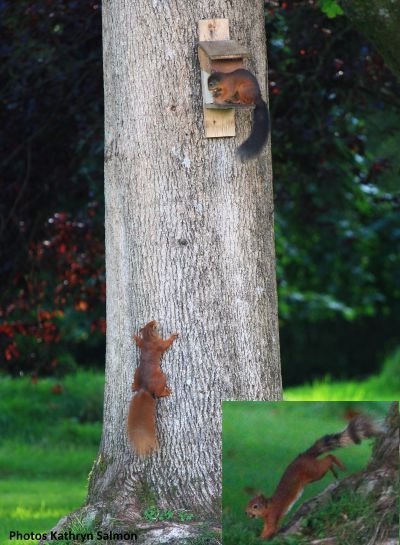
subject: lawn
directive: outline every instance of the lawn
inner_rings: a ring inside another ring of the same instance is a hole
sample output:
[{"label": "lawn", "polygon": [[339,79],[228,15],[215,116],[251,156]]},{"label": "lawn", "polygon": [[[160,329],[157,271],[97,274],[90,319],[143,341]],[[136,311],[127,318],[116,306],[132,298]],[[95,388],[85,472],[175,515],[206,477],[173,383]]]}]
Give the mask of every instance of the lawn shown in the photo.
[{"label": "lawn", "polygon": [[312,383],[297,387],[285,389],[283,398],[287,401],[380,401],[385,401],[398,400],[400,396],[400,388],[395,384],[382,384],[380,380],[376,379],[371,379],[363,381],[350,381],[334,382],[328,378],[324,380],[319,380]]},{"label": "lawn", "polygon": [[288,401],[384,401],[399,400],[400,394],[400,349],[398,349],[389,356],[385,360],[380,374],[372,376],[364,380],[340,381],[335,382],[328,378],[315,381],[311,384],[307,384],[298,387],[290,388],[284,390],[284,399]]},{"label": "lawn", "polygon": [[[0,544],[9,543],[9,531],[18,531],[22,533],[40,532],[38,533],[48,532],[61,517],[79,507],[85,500],[87,484],[86,479],[64,479],[55,472],[54,479],[43,478],[39,480],[14,478],[2,480],[0,484],[0,494],[2,498],[0,509]],[[23,540],[24,543],[36,543],[37,540]]]},{"label": "lawn", "polygon": [[[102,373],[80,372],[60,379],[42,378],[36,383],[25,377],[14,379],[4,376],[0,378],[0,533],[0,545],[9,543],[9,531],[16,530],[24,533],[49,531],[62,516],[78,508],[85,501],[88,475],[98,450],[101,432],[104,380]],[[291,403],[285,403],[267,415],[261,405],[250,413],[233,406],[224,411],[224,502],[226,517],[232,516],[232,526],[238,523],[240,528],[250,532],[246,545],[251,545],[260,523],[247,520],[243,514],[244,505],[249,498],[245,488],[259,488],[268,494],[278,478],[283,465],[315,439],[317,435],[343,428],[342,414],[331,415],[322,404],[315,404],[311,425],[308,418],[307,404],[297,404],[296,412],[291,414]],[[341,399],[341,395],[351,395],[340,383],[322,382],[317,385],[286,390],[285,399]],[[392,378],[397,374],[390,368],[384,378],[375,376],[376,399],[391,399],[398,386]],[[354,451],[354,456],[343,452],[351,472],[368,456],[368,447],[364,445]],[[315,493],[329,482],[328,476],[323,482],[310,489],[305,498]],[[354,383],[354,394],[359,400],[362,383]],[[282,427],[279,418],[284,413],[287,427]],[[275,448],[270,449],[270,438],[273,438]]]},{"label": "lawn", "polygon": [[[13,379],[6,377],[0,378],[0,435],[2,439],[0,451],[0,545],[9,543],[9,532],[34,533],[48,531],[64,515],[78,508],[85,501],[88,475],[96,455],[100,439],[103,392],[103,377],[99,374],[81,372],[58,381],[54,379],[44,379],[35,384],[26,378]],[[37,540],[24,540],[25,544]]]}]

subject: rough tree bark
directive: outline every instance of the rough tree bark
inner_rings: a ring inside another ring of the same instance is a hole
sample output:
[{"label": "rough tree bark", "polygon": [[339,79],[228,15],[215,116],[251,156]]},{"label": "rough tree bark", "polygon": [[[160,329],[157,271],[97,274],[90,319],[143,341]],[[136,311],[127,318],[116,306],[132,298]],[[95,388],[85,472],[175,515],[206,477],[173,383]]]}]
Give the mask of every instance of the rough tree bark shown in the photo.
[{"label": "rough tree bark", "polygon": [[[256,160],[242,166],[235,155],[235,149],[249,133],[251,112],[238,113],[238,138],[204,139],[197,45],[197,21],[213,17],[230,18],[231,36],[246,45],[253,56],[248,65],[257,75],[266,98],[266,53],[262,2],[253,0],[239,2],[199,0],[195,2],[147,0],[104,0],[103,9],[105,102],[105,167],[107,303],[107,342],[104,426],[99,454],[91,475],[87,507],[81,513],[94,518],[97,526],[108,528],[111,519],[117,519],[121,526],[139,528],[147,496],[164,509],[186,509],[196,514],[197,520],[212,520],[219,516],[221,487],[220,434],[220,403],[222,399],[277,400],[281,395],[274,244],[271,157],[269,149]],[[128,443],[125,429],[132,377],[139,357],[132,341],[132,334],[152,318],[160,321],[164,336],[178,330],[181,335],[162,362],[173,396],[157,401],[159,451],[144,462],[135,457]],[[155,539],[160,543],[168,540],[165,533]]]}]

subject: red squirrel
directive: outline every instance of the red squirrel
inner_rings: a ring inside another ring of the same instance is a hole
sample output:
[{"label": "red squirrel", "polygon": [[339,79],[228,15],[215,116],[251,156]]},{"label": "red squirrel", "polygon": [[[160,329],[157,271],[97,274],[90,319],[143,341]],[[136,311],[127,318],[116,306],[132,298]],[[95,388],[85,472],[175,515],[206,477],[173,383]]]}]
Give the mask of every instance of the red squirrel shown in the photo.
[{"label": "red squirrel", "polygon": [[247,70],[243,69],[238,69],[230,73],[216,72],[212,73],[208,79],[208,89],[212,92],[215,104],[227,104],[225,103],[248,105],[255,105],[253,116],[253,126],[248,139],[244,141],[238,149],[237,152],[242,161],[253,158],[259,154],[267,142],[269,133],[269,117],[267,105],[262,98],[260,88],[257,80],[253,74]]},{"label": "red squirrel", "polygon": [[158,448],[155,426],[155,398],[165,397],[171,395],[171,391],[168,387],[166,377],[160,366],[162,355],[173,343],[178,336],[177,332],[165,340],[159,335],[157,321],[150,321],[140,331],[141,336],[134,335],[133,337],[137,346],[141,349],[140,362],[135,372],[131,391],[136,392],[131,401],[128,416],[128,437],[136,453],[141,457],[148,456],[154,450]]},{"label": "red squirrel", "polygon": [[351,444],[358,444],[364,439],[376,436],[382,433],[371,419],[365,416],[357,416],[349,422],[348,426],[340,433],[326,435],[318,440],[308,449],[296,457],[289,465],[285,471],[272,497],[268,498],[263,495],[259,495],[250,500],[245,511],[250,518],[259,517],[264,520],[264,526],[260,537],[266,539],[271,538],[277,532],[279,523],[292,506],[301,495],[305,486],[310,483],[322,479],[329,469],[337,479],[336,466],[344,471],[345,467],[338,458],[330,454],[318,460],[320,454]]}]

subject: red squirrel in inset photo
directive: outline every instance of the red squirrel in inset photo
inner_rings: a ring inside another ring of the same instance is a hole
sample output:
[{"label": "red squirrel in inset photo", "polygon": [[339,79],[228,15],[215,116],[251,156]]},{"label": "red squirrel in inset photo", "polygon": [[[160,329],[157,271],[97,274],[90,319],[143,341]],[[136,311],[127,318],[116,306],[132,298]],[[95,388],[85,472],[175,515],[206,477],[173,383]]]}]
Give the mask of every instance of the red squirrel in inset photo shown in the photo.
[{"label": "red squirrel in inset photo", "polygon": [[166,377],[160,366],[162,355],[173,343],[178,336],[177,332],[165,340],[159,335],[157,321],[150,321],[140,331],[140,336],[134,335],[135,344],[141,349],[140,362],[135,372],[131,391],[136,392],[131,401],[128,416],[128,436],[134,450],[140,457],[144,457],[152,453],[152,451],[158,448],[155,425],[155,398],[170,396],[171,391],[168,387]]},{"label": "red squirrel in inset photo", "polygon": [[342,432],[325,436],[316,441],[312,446],[292,461],[285,471],[274,493],[271,498],[267,498],[263,495],[259,495],[250,500],[245,511],[250,518],[259,517],[264,520],[264,526],[260,537],[266,539],[270,538],[276,534],[280,522],[301,495],[305,486],[310,483],[322,479],[329,470],[337,477],[335,466],[343,470],[345,469],[343,463],[336,457],[330,454],[323,458],[317,459],[323,453],[352,444],[358,444],[364,439],[380,435],[382,431],[371,419],[365,416],[358,416],[351,420],[348,425]]},{"label": "red squirrel in inset photo", "polygon": [[230,73],[219,72],[215,72],[210,75],[208,79],[208,89],[213,94],[214,103],[219,104],[232,104],[255,105],[253,116],[253,124],[251,132],[247,140],[242,143],[237,152],[242,161],[253,158],[259,154],[267,142],[269,133],[269,115],[267,105],[262,98],[260,88],[257,80],[253,74],[245,69],[238,69]]}]

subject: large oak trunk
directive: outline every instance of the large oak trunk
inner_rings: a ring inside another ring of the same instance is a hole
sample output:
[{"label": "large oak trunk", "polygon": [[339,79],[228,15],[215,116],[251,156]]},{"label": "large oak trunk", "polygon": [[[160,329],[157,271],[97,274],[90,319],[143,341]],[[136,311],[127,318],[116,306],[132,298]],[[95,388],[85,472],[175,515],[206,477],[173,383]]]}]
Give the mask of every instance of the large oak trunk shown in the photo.
[{"label": "large oak trunk", "polygon": [[[105,164],[107,303],[107,350],[104,425],[100,451],[91,476],[88,504],[103,524],[108,515],[137,523],[145,506],[154,501],[160,508],[186,509],[205,521],[219,515],[221,488],[220,436],[221,399],[278,400],[281,394],[273,222],[273,200],[270,150],[254,161],[241,165],[234,151],[250,132],[251,112],[238,112],[238,138],[204,139],[197,47],[197,20],[216,16],[230,18],[231,35],[247,46],[252,56],[248,66],[257,76],[266,99],[266,60],[263,3],[253,0],[232,3],[223,1],[169,2],[138,0],[133,2],[103,1],[105,104]],[[127,440],[126,421],[134,370],[139,360],[131,335],[152,318],[160,322],[164,336],[179,330],[180,336],[161,364],[174,395],[157,401],[157,431],[160,451],[143,461],[135,456]]]}]

